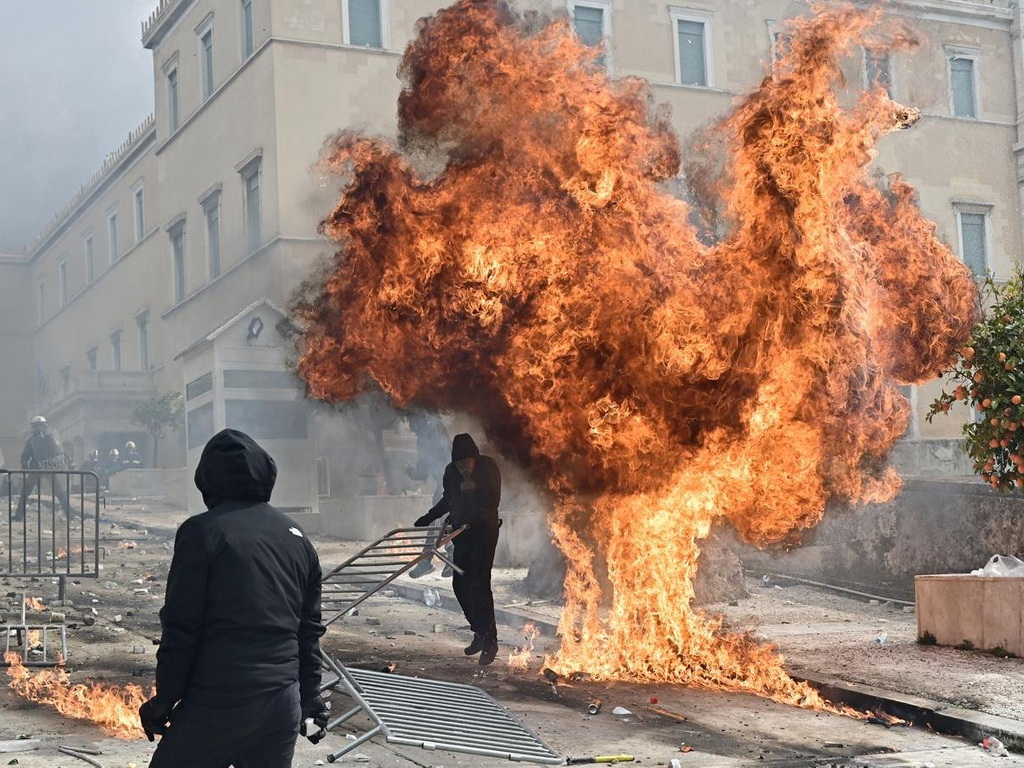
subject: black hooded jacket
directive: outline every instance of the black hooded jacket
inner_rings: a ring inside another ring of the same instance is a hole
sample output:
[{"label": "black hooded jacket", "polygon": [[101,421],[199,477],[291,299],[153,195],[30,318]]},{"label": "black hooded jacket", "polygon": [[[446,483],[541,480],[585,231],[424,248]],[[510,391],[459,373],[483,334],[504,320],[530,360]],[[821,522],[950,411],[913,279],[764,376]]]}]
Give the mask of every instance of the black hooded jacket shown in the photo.
[{"label": "black hooded jacket", "polygon": [[[452,452],[452,462],[447,465],[443,477],[443,495],[440,501],[426,513],[425,518],[431,522],[447,514],[451,525],[455,527],[467,524],[474,529],[498,529],[498,510],[501,492],[501,478],[498,466],[492,458],[481,454],[470,434],[462,433],[453,437]],[[474,470],[468,479],[463,477],[455,462],[471,457],[476,459]]]},{"label": "black hooded jacket", "polygon": [[321,659],[318,639],[325,631],[321,621],[321,569],[315,549],[294,521],[267,504],[277,475],[273,459],[245,433],[228,429],[216,434],[206,445],[194,477],[209,510],[184,521],[177,532],[164,605],[160,613],[162,636],[157,655],[157,696],[171,704],[184,698],[207,705],[224,706],[272,693],[298,680],[303,702],[318,695]]}]

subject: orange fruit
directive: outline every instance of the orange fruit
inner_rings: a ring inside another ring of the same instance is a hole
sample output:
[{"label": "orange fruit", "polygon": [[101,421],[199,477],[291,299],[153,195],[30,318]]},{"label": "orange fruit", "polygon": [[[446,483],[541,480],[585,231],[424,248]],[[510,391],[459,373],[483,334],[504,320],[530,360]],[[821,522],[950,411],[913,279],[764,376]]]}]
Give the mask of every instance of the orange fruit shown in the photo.
[{"label": "orange fruit", "polygon": [[982,399],[981,404],[982,408],[986,409],[990,407],[991,403],[990,399],[987,398],[983,400]]},{"label": "orange fruit", "polygon": [[992,418],[990,421],[991,426],[995,427],[999,426],[1000,422],[1001,421],[997,418]]},{"label": "orange fruit", "polygon": [[974,374],[973,379],[974,383],[980,383],[985,379],[983,371],[979,371]]},{"label": "orange fruit", "polygon": [[1007,358],[1007,357],[1006,353],[1002,352],[1000,352],[997,357],[999,362],[1005,362]]},{"label": "orange fruit", "polygon": [[1014,395],[1011,399],[1011,403],[1015,405],[1019,405],[1021,403],[1022,399],[1020,395]]},{"label": "orange fruit", "polygon": [[961,354],[964,359],[969,360],[973,359],[975,354],[975,350],[971,347],[966,347],[961,350]]}]

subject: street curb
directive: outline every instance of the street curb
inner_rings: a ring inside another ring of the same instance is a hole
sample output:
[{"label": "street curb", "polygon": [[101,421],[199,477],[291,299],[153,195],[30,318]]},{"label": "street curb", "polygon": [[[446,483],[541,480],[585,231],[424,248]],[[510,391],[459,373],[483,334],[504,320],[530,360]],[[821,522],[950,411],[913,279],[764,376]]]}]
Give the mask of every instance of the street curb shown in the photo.
[{"label": "street curb", "polygon": [[[907,721],[918,727],[926,727],[943,734],[960,736],[977,743],[987,736],[995,736],[1010,750],[1024,753],[1024,722],[957,707],[937,701],[863,684],[849,682],[823,675],[792,674],[793,679],[807,683],[821,693],[824,698],[833,703],[847,705],[863,711],[881,711]],[[495,607],[496,621],[515,627],[532,621],[543,637],[556,637],[557,624],[548,617],[517,609]],[[399,595],[409,600],[423,602],[423,591],[433,585],[422,585],[397,580],[389,586]],[[459,610],[456,598],[450,590],[434,587],[442,598],[439,607],[453,611]]]}]

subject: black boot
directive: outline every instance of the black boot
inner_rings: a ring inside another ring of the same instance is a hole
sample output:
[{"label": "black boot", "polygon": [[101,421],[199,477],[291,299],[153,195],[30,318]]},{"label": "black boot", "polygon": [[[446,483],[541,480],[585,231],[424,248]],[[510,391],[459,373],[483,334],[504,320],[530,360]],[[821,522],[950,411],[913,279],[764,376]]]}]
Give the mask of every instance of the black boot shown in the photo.
[{"label": "black boot", "polygon": [[485,648],[487,644],[485,638],[475,633],[473,640],[469,645],[464,648],[464,653],[468,656],[470,656],[480,652]]},{"label": "black boot", "polygon": [[499,649],[497,642],[493,639],[486,641],[479,659],[479,665],[484,666],[491,664],[495,659]]}]

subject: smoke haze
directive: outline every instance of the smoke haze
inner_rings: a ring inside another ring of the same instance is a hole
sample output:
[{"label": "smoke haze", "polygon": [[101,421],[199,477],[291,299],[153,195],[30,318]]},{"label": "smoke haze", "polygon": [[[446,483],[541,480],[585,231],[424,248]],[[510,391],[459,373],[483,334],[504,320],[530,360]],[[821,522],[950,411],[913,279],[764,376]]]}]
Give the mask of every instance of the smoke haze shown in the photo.
[{"label": "smoke haze", "polygon": [[102,162],[153,109],[151,53],[140,42],[140,23],[156,7],[156,0],[4,0],[0,6],[0,204],[0,252],[19,252],[48,224],[56,212],[100,166]]}]

